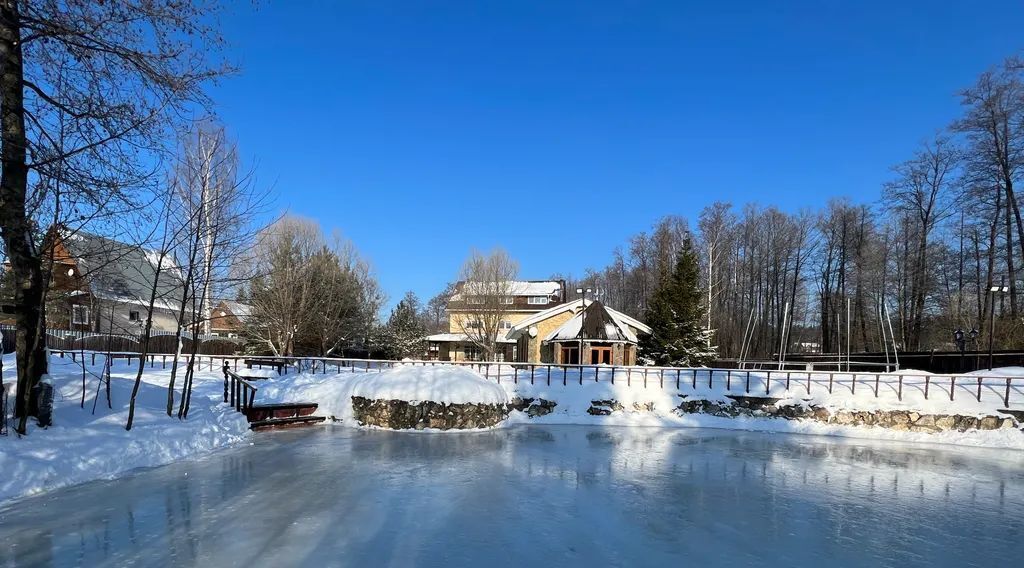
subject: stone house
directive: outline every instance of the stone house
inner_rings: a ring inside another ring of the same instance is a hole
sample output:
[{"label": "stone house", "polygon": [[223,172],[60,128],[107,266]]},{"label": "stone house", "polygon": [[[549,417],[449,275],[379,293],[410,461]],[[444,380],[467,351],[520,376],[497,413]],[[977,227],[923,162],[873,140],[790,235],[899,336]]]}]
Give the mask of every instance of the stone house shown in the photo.
[{"label": "stone house", "polygon": [[595,301],[580,299],[553,307],[523,319],[516,323],[507,334],[508,339],[516,341],[516,361],[534,363],[636,365],[637,347],[640,335],[651,333],[651,329],[644,323]]}]

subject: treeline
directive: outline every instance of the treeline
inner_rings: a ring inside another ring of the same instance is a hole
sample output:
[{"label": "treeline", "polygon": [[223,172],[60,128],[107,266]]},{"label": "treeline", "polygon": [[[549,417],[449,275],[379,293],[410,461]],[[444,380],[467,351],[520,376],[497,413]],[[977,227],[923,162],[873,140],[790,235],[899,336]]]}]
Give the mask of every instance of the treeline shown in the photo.
[{"label": "treeline", "polygon": [[1024,230],[1017,193],[1024,157],[1024,63],[1011,57],[959,93],[963,114],[925,142],[905,161],[894,165],[876,201],[860,204],[846,198],[835,199],[822,209],[788,212],[769,206],[714,203],[700,212],[694,226],[678,216],[667,216],[614,251],[610,263],[601,270],[588,270],[579,283],[597,289],[603,302],[633,316],[643,317],[656,284],[668,275],[685,236],[691,233],[699,248],[707,322],[722,357],[774,357],[783,346],[789,351],[881,351],[894,342],[902,350],[957,348],[954,331],[962,330],[964,348],[987,347],[990,331],[996,348],[1024,348],[1019,273],[1024,263]]}]

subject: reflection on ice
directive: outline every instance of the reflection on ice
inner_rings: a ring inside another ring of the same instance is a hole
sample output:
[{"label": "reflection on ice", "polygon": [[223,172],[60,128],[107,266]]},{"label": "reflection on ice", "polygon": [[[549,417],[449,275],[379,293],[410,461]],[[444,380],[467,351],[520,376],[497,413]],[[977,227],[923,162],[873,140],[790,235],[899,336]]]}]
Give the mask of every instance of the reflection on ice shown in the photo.
[{"label": "reflection on ice", "polygon": [[442,435],[335,429],[260,435],[254,445],[141,473],[119,481],[95,483],[16,503],[0,512],[0,566],[199,565],[296,565],[301,563],[348,566],[569,565],[864,565],[1012,565],[1024,549],[1024,453],[706,430],[564,426],[524,426],[482,433]]}]

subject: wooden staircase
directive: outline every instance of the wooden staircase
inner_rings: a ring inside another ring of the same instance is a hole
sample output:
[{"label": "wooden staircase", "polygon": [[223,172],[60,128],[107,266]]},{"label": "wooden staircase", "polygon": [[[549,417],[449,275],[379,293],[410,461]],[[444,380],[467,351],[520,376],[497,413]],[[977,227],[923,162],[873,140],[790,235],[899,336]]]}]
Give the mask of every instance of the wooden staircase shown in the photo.
[{"label": "wooden staircase", "polygon": [[322,416],[312,416],[318,407],[318,403],[304,402],[294,402],[292,403],[283,403],[254,405],[247,407],[244,411],[251,429],[255,431],[306,426],[321,423],[326,419]]},{"label": "wooden staircase", "polygon": [[312,415],[318,408],[318,403],[308,402],[300,402],[265,404],[254,404],[257,387],[251,383],[259,377],[243,377],[229,369],[227,361],[225,361],[223,370],[224,374],[224,402],[246,416],[250,429],[254,431],[306,426],[323,422],[325,417]]}]

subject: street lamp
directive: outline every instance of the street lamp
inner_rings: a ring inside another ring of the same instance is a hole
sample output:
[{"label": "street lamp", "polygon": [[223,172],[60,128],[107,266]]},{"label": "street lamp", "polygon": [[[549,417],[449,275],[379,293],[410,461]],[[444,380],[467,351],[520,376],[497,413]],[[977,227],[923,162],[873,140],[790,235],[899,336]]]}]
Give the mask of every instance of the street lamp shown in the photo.
[{"label": "street lamp", "polygon": [[581,310],[581,329],[579,335],[580,340],[579,345],[578,360],[578,364],[583,365],[584,338],[585,332],[586,294],[594,291],[590,288],[581,288],[576,288],[576,293],[582,295]]},{"label": "street lamp", "polygon": [[1009,287],[1005,285],[1005,276],[1001,278],[1000,286],[991,286],[989,291],[991,292],[990,313],[990,324],[989,347],[989,370],[993,369],[993,362],[994,356],[993,345],[995,321],[994,317],[995,297],[996,293],[1004,294],[1009,291]]}]

